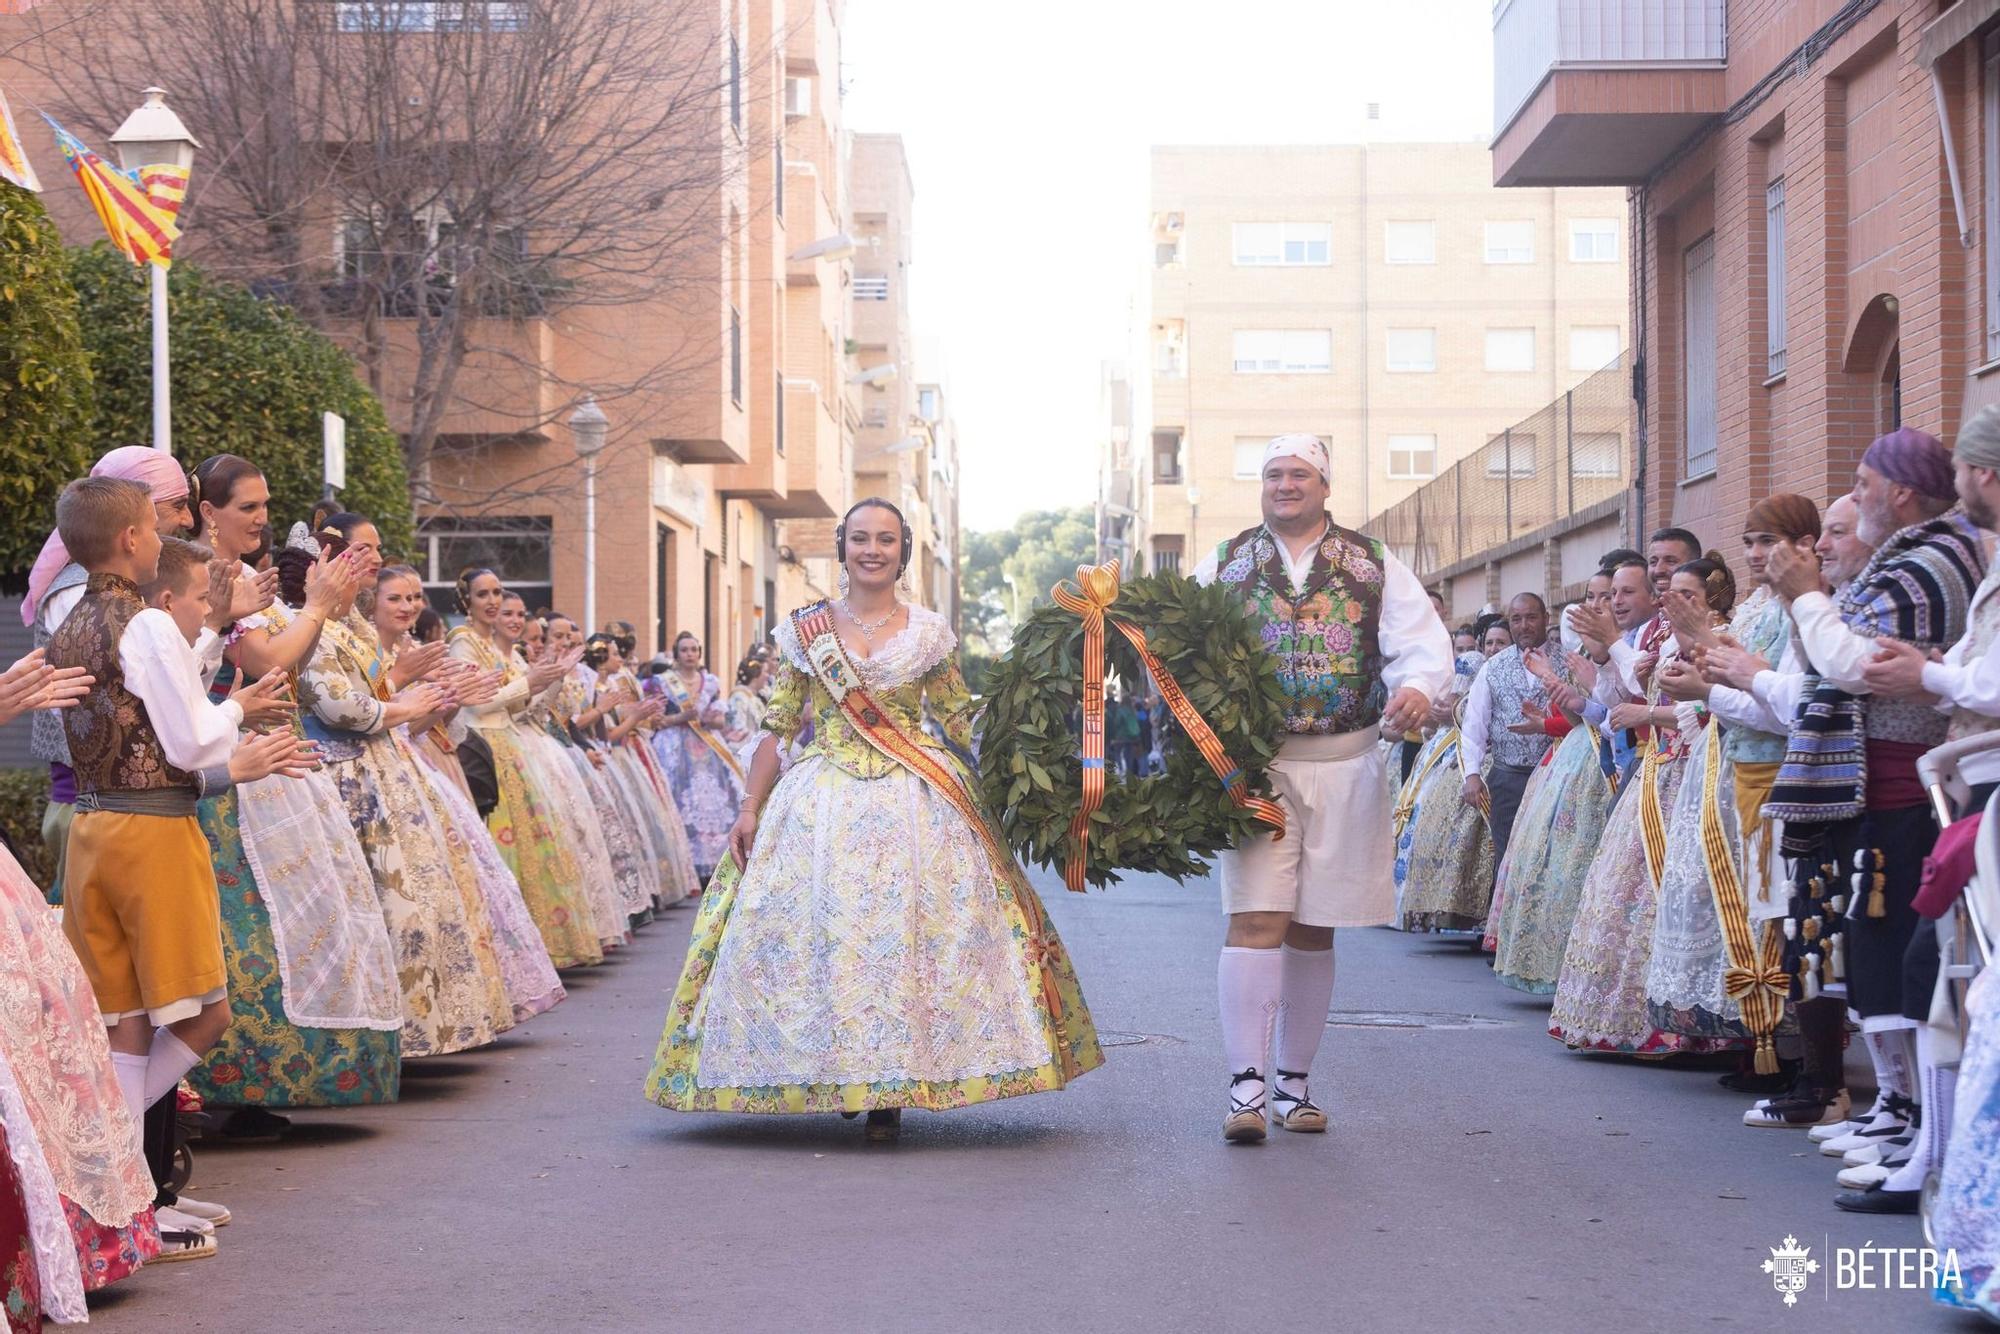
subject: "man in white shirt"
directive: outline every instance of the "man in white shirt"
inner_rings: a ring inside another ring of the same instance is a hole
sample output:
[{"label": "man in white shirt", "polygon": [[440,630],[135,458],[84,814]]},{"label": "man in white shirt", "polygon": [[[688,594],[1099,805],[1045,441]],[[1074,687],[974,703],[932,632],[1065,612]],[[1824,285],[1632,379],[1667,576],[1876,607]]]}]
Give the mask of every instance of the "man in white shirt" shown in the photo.
[{"label": "man in white shirt", "polygon": [[1328,1118],[1309,1098],[1308,1071],[1325,1030],[1334,983],[1334,928],[1387,923],[1395,912],[1390,800],[1379,736],[1418,727],[1452,675],[1450,637],[1417,577],[1375,540],[1335,525],[1328,512],[1330,466],[1324,442],[1311,435],[1286,435],[1269,442],[1261,471],[1263,523],[1225,542],[1193,572],[1197,582],[1229,586],[1263,624],[1286,696],[1286,737],[1270,773],[1275,797],[1287,814],[1284,838],[1258,837],[1221,857],[1222,889],[1229,925],[1217,972],[1223,1039],[1232,1082],[1224,1138],[1247,1143],[1265,1139],[1267,1076],[1275,1031],[1275,1084],[1270,1089],[1281,1127],[1323,1133]]},{"label": "man in white shirt", "polygon": [[[1526,734],[1513,726],[1524,720],[1524,706],[1532,702],[1539,716],[1550,712],[1550,690],[1528,666],[1531,653],[1552,657],[1549,664],[1559,678],[1568,680],[1568,667],[1560,652],[1546,655],[1550,613],[1539,594],[1524,592],[1514,597],[1508,605],[1508,623],[1513,645],[1487,660],[1468,693],[1461,725],[1460,762],[1465,775],[1461,794],[1465,803],[1485,808],[1493,842],[1496,869],[1504,858],[1527,782],[1553,742],[1545,730]],[[1494,760],[1490,781],[1482,774],[1489,753]]]}]

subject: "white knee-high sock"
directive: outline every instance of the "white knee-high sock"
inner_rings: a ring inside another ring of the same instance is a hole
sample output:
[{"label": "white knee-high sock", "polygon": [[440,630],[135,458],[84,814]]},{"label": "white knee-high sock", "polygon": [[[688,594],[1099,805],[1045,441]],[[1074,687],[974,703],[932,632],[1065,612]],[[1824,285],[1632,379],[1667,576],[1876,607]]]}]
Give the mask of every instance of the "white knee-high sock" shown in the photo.
[{"label": "white knee-high sock", "polygon": [[1917,1029],[1915,1043],[1919,1077],[1921,1125],[1913,1141],[1913,1153],[1908,1163],[1884,1182],[1884,1190],[1920,1190],[1933,1165],[1942,1165],[1951,1130],[1957,1070],[1937,1065],[1934,1032],[1926,1025]]},{"label": "white knee-high sock", "polygon": [[200,1057],[167,1027],[155,1028],[149,1054],[146,1059],[144,1090],[147,1107],[172,1092],[185,1074],[199,1062]]},{"label": "white knee-high sock", "polygon": [[[1232,1075],[1248,1070],[1267,1072],[1270,1046],[1280,1004],[1283,966],[1280,948],[1223,947],[1218,963],[1218,988],[1225,1060]],[[1236,1086],[1233,1096],[1250,1103],[1263,1092],[1263,1080]]]},{"label": "white knee-high sock", "polygon": [[1892,1027],[1863,1033],[1880,1090],[1914,1100],[1917,1092],[1914,1030],[1910,1027]]},{"label": "white knee-high sock", "polygon": [[1279,1070],[1308,1074],[1323,1037],[1335,983],[1335,956],[1332,948],[1319,951],[1300,950],[1286,943],[1282,948],[1282,978],[1275,1066]]},{"label": "white knee-high sock", "polygon": [[113,1051],[112,1058],[115,1075],[135,1124],[143,1120],[145,1112],[150,1103],[145,1094],[148,1056]]}]

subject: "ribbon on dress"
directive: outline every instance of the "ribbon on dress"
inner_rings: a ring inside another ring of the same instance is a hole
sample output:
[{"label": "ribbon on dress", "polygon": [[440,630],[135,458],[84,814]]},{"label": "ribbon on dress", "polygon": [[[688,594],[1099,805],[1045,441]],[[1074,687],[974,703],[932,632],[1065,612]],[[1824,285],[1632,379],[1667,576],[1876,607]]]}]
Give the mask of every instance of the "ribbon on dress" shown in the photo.
[{"label": "ribbon on dress", "polygon": [[[841,642],[828,603],[823,600],[793,613],[792,621],[816,680],[855,730],[876,751],[918,777],[968,822],[985,844],[997,875],[1007,879],[1018,874],[1018,864],[970,789],[933,749],[916,741],[871,697]],[[1039,976],[1041,991],[1055,1034],[1062,1034],[1063,1003],[1055,965],[1062,954],[1058,939],[1049,931],[1032,891],[1012,895],[1027,927],[1026,955]],[[1057,1042],[1066,1073],[1081,1073],[1067,1042]]]},{"label": "ribbon on dress", "polygon": [[1666,851],[1667,831],[1658,788],[1658,768],[1662,758],[1657,739],[1649,735],[1639,743],[1646,748],[1641,766],[1639,798],[1641,802],[1640,817],[1643,848],[1646,863],[1655,892],[1659,888],[1663,874]]},{"label": "ribbon on dress", "polygon": [[[1064,869],[1065,884],[1080,893],[1084,887],[1090,817],[1101,807],[1105,785],[1103,757],[1104,723],[1103,675],[1104,659],[1104,624],[1119,592],[1120,562],[1115,558],[1098,566],[1079,565],[1074,582],[1061,580],[1050,590],[1053,601],[1082,620],[1085,633],[1083,672],[1082,798],[1070,828],[1071,852]],[[1232,801],[1272,827],[1277,840],[1285,834],[1285,812],[1275,801],[1250,795],[1242,768],[1232,763],[1217,736],[1188,699],[1164,664],[1151,651],[1143,632],[1125,620],[1111,620],[1133,647],[1159,688],[1165,704],[1223,784]]]},{"label": "ribbon on dress", "polygon": [[[1778,1066],[1773,1039],[1790,986],[1790,976],[1773,948],[1774,933],[1767,932],[1762,952],[1758,949],[1748,917],[1748,901],[1723,827],[1718,789],[1724,740],[1718,732],[1711,735],[1702,780],[1701,838],[1714,903],[1723,932],[1729,965],[1723,975],[1725,995],[1739,1002],[1746,1026],[1754,1039],[1754,1064],[1757,1074],[1777,1074]],[[1749,843],[1751,831],[1743,830],[1744,842]]]},{"label": "ribbon on dress", "polygon": [[685,726],[726,763],[740,781],[747,785],[747,777],[741,763],[729,747],[700,723],[695,707],[696,702],[688,691],[677,670],[671,669],[658,673],[662,686],[676,707],[689,719]]}]

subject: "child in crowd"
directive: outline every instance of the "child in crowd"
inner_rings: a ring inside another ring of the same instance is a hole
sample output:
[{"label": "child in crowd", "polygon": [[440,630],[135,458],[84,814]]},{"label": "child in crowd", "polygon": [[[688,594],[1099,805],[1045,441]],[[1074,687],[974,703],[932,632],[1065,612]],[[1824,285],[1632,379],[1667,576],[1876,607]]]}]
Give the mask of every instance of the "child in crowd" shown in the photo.
[{"label": "child in crowd", "polygon": [[[229,1022],[216,886],[208,847],[194,816],[201,792],[312,763],[287,732],[238,749],[239,727],[290,715],[281,677],[251,688],[219,706],[207,700],[196,655],[210,608],[206,552],[176,539],[165,557],[147,487],[122,479],[92,477],[70,483],[57,504],[57,526],[67,550],[90,574],[85,594],[49,645],[47,660],[58,669],[82,667],[97,683],[63,721],[77,779],[78,811],[69,836],[64,929],[90,981],[107,1025],[119,1085],[136,1120],[145,1123],[148,1159],[158,1182],[171,1156],[172,1117],[145,1118],[146,1109],[166,1099]],[[167,1209],[161,1214],[164,1254],[212,1254],[213,1238]],[[150,585],[160,605],[147,607],[140,585]]]}]

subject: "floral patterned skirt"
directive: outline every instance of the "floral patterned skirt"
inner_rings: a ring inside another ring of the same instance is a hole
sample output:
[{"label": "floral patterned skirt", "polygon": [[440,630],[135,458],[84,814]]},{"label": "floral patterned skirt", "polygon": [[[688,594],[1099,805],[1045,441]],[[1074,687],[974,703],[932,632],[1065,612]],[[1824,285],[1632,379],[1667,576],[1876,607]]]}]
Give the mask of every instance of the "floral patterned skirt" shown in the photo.
[{"label": "floral patterned skirt", "polygon": [[219,893],[231,1021],[223,1037],[186,1078],[205,1103],[220,1106],[329,1107],[395,1102],[400,1089],[399,1034],[372,1030],[300,1028],[287,1018],[270,914],[243,853],[236,794],[232,792],[199,803],[198,818],[211,850]]},{"label": "floral patterned skirt", "polygon": [[1490,906],[1494,872],[1494,845],[1480,810],[1462,801],[1463,778],[1456,749],[1432,768],[1417,795],[1416,813],[1402,836],[1409,844],[1405,853],[1399,840],[1398,862],[1406,866],[1400,896],[1404,930],[1416,932],[1482,929]]},{"label": "floral patterned skirt", "polygon": [[[1700,1041],[1660,1032],[1651,1024],[1646,1003],[1646,987],[1659,895],[1645,859],[1640,815],[1646,795],[1636,774],[1613,811],[1583,885],[1551,1011],[1549,1034],[1574,1048],[1629,1054],[1649,1054],[1705,1049]],[[1687,766],[1682,760],[1660,764],[1657,782],[1658,802],[1670,814]]]},{"label": "floral patterned skirt", "polygon": [[747,873],[727,862],[704,899],[646,1093],[674,1110],[797,1113],[908,1107],[940,1109],[1059,1088],[1102,1063],[1102,1053],[1073,970],[1033,890],[1015,865],[995,866],[980,834],[948,803],[906,770],[864,781],[813,755],[786,774],[770,798]]},{"label": "floral patterned skirt", "polygon": [[1599,764],[1595,730],[1580,726],[1567,736],[1542,771],[1541,782],[1522,805],[1506,857],[1496,877],[1496,912],[1492,928],[1495,974],[1506,986],[1535,995],[1555,992],[1584,879],[1610,813],[1613,791]]},{"label": "floral patterned skirt", "polygon": [[705,875],[713,872],[727,851],[728,835],[735,822],[744,791],[732,768],[708,745],[685,727],[668,727],[654,734],[653,744],[690,843],[695,865]]},{"label": "floral patterned skirt", "polygon": [[557,807],[528,768],[519,731],[511,726],[486,729],[481,733],[491,749],[499,801],[487,819],[489,830],[516,879],[553,964],[558,968],[602,962],[604,953],[595,929],[579,866],[567,840],[559,835]]},{"label": "floral patterned skirt", "polygon": [[10,1157],[5,1127],[0,1125],[0,1313],[4,1313],[7,1330],[16,1334],[35,1334],[42,1329],[41,1286],[22,1184]]},{"label": "floral patterned skirt", "polygon": [[1960,1271],[1958,1284],[1941,1284],[1935,1299],[1943,1305],[1982,1312],[1991,1320],[2000,1320],[2000,968],[1986,967],[1974,981],[1967,998],[1968,1029],[1954,1102],[1954,1115],[1931,1221],[1936,1247],[1956,1250]]},{"label": "floral patterned skirt", "polygon": [[392,942],[404,996],[403,1058],[450,1054],[486,1045],[515,1023],[483,896],[468,865],[453,862],[445,830],[447,816],[428,786],[418,760],[398,735],[369,738],[356,759],[338,761],[328,766],[367,858]]}]

